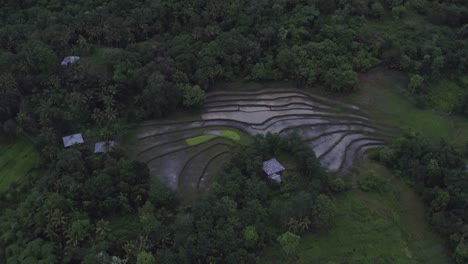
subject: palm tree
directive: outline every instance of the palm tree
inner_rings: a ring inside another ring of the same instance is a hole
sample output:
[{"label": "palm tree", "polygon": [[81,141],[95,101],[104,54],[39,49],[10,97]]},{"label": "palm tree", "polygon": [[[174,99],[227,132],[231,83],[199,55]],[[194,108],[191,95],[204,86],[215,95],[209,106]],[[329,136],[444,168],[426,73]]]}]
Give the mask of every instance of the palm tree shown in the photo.
[{"label": "palm tree", "polygon": [[303,233],[305,231],[309,229],[309,224],[310,226],[311,222],[308,216],[305,217],[300,219],[299,222],[300,229],[301,231],[299,232]]},{"label": "palm tree", "polygon": [[59,228],[63,227],[66,223],[66,221],[67,217],[63,215],[62,211],[58,209],[54,209],[54,211],[53,212],[49,214],[49,219],[51,222],[54,228],[58,229]]},{"label": "palm tree", "polygon": [[289,232],[290,231],[293,233],[297,234],[298,229],[299,227],[299,223],[295,218],[291,217],[289,220],[288,224],[289,228]]},{"label": "palm tree", "polygon": [[96,224],[96,237],[104,239],[107,235],[107,234],[111,232],[111,230],[109,222],[101,219]]}]

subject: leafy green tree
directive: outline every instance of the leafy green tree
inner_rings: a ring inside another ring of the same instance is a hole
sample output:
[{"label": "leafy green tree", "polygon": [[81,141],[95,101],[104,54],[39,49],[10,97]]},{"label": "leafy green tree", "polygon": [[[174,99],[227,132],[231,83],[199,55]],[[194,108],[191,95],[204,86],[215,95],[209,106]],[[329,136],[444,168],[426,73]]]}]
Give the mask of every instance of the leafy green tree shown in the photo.
[{"label": "leafy green tree", "polygon": [[320,229],[327,229],[331,227],[334,222],[335,210],[335,206],[332,200],[327,196],[321,193],[316,199],[313,205],[312,210],[312,222],[315,228]]},{"label": "leafy green tree", "polygon": [[436,190],[434,194],[435,196],[433,200],[431,202],[431,209],[436,212],[445,210],[450,200],[450,196],[449,192],[442,190]]},{"label": "leafy green tree", "polygon": [[144,234],[147,235],[152,231],[156,231],[160,224],[158,220],[156,219],[153,206],[151,202],[147,201],[144,206],[138,209],[139,218],[143,231]]},{"label": "leafy green tree", "polygon": [[381,17],[384,13],[385,12],[384,8],[380,2],[378,0],[371,5],[371,10],[370,12],[372,17],[376,17],[377,18]]},{"label": "leafy green tree", "polygon": [[333,192],[338,193],[342,192],[346,189],[346,185],[342,178],[334,178],[330,183],[330,188]]},{"label": "leafy green tree", "polygon": [[245,245],[249,248],[254,248],[257,244],[259,237],[257,233],[256,228],[253,226],[247,226],[244,230],[244,237]]},{"label": "leafy green tree", "polygon": [[14,245],[18,247],[14,247],[10,246],[7,250],[7,257],[8,255],[7,263],[17,263],[32,264],[36,263],[41,264],[54,263],[58,260],[54,254],[54,250],[53,243],[51,243],[39,238],[37,238],[31,241],[30,241],[23,245]]},{"label": "leafy green tree", "polygon": [[294,234],[288,231],[283,234],[277,238],[277,240],[288,257],[289,256],[294,255],[297,251],[298,247],[300,243],[300,236]]},{"label": "leafy green tree", "polygon": [[2,73],[0,76],[0,123],[1,123],[9,119],[13,118],[18,110],[18,106],[20,98],[20,95],[16,80],[11,74],[7,73]]},{"label": "leafy green tree", "polygon": [[96,228],[95,232],[96,234],[96,238],[99,240],[105,240],[112,230],[109,222],[102,219],[96,223]]},{"label": "leafy green tree", "polygon": [[142,251],[138,253],[137,258],[137,264],[155,264],[156,262],[156,261],[154,257],[151,253],[144,251]]},{"label": "leafy green tree", "polygon": [[71,227],[67,230],[66,234],[67,238],[67,243],[75,247],[79,245],[80,242],[84,241],[90,237],[91,235],[92,230],[92,226],[88,218],[84,220],[80,220],[74,221],[71,225]]},{"label": "leafy green tree", "polygon": [[368,171],[364,177],[358,180],[358,184],[360,189],[366,192],[370,192],[374,191],[379,192],[385,192],[388,188],[388,181],[385,179],[379,176],[373,171]]},{"label": "leafy green tree", "polygon": [[199,87],[201,86],[195,85],[196,86],[185,85],[182,89],[182,103],[184,107],[190,108],[194,108],[202,106],[205,101],[206,97],[205,92]]},{"label": "leafy green tree", "polygon": [[455,256],[454,256],[456,263],[460,264],[468,262],[468,246],[466,242],[462,239],[457,246],[455,250]]},{"label": "leafy green tree", "polygon": [[423,86],[424,79],[423,77],[417,74],[414,74],[410,79],[410,81],[408,87],[412,94],[416,94],[421,92],[422,84]]},{"label": "leafy green tree", "polygon": [[146,87],[143,91],[141,98],[145,112],[144,113],[145,116],[150,118],[159,117],[166,115],[174,111],[179,101],[180,95],[179,93],[173,84],[167,81],[163,75],[159,73],[154,73],[148,78]]},{"label": "leafy green tree", "polygon": [[407,11],[406,7],[402,5],[398,6],[396,6],[391,9],[392,10],[392,14],[394,18],[399,19],[403,18]]},{"label": "leafy green tree", "polygon": [[350,69],[346,69],[347,67],[342,68],[334,68],[330,69],[325,73],[324,78],[325,85],[333,92],[347,92],[352,91],[356,88],[357,84],[357,74]]},{"label": "leafy green tree", "polygon": [[439,78],[441,74],[441,70],[444,68],[445,62],[445,58],[442,56],[438,56],[434,58],[431,64],[432,78],[437,79]]}]

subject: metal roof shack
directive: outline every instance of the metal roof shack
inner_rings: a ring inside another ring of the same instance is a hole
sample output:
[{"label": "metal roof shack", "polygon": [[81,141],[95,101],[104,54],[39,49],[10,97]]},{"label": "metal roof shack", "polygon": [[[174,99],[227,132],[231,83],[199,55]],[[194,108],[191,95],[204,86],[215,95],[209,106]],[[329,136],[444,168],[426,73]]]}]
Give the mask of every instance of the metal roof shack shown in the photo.
[{"label": "metal roof shack", "polygon": [[285,167],[274,158],[267,161],[263,162],[263,171],[267,174],[269,178],[279,183],[283,182],[282,181],[281,177],[281,173],[285,170]]},{"label": "metal roof shack", "polygon": [[76,133],[78,134],[75,134],[63,137],[63,141],[64,147],[69,147],[76,144],[80,144],[84,143],[84,141],[81,133]]},{"label": "metal roof shack", "polygon": [[62,66],[68,66],[68,65],[73,63],[79,60],[81,58],[78,56],[68,56],[64,58],[61,63]]},{"label": "metal roof shack", "polygon": [[104,153],[109,151],[118,144],[117,143],[116,141],[110,141],[108,142],[99,142],[95,143],[94,149],[94,153]]}]

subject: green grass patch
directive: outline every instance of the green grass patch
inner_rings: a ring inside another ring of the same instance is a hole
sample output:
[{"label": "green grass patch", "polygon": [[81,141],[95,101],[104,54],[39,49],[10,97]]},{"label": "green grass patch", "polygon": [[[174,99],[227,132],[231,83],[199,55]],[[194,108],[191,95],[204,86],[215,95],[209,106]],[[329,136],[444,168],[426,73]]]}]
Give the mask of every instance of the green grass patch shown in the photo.
[{"label": "green grass patch", "polygon": [[429,105],[433,108],[437,110],[449,113],[455,111],[460,99],[464,94],[464,90],[454,82],[449,80],[442,80],[434,86],[429,93],[429,98],[430,100]]},{"label": "green grass patch", "polygon": [[5,191],[12,183],[33,172],[40,162],[40,154],[34,149],[33,145],[24,140],[17,140],[13,142],[0,141],[0,192]]},{"label": "green grass patch", "polygon": [[188,145],[190,146],[194,146],[205,142],[217,137],[216,135],[200,135],[202,136],[198,136],[190,138],[189,138],[185,140]]},{"label": "green grass patch", "polygon": [[[336,208],[335,225],[327,232],[310,233],[302,236],[297,257],[285,259],[280,247],[276,244],[266,249],[261,256],[260,263],[367,263],[451,263],[444,247],[444,242],[431,228],[426,221],[423,203],[413,190],[384,167],[374,163],[368,163],[359,168],[362,172],[354,177],[352,181],[355,187],[349,191],[334,197]],[[363,192],[356,186],[357,181],[366,176],[368,170],[373,170],[377,176],[388,182],[388,188],[384,191],[375,191]]]},{"label": "green grass patch", "polygon": [[402,128],[405,131],[411,131],[418,132],[433,140],[438,140],[444,138],[456,146],[460,146],[468,142],[468,119],[460,116],[452,116],[429,109],[420,109],[410,100],[411,96],[407,94],[406,88],[407,82],[407,77],[401,73],[394,71],[382,69],[377,69],[365,74],[361,75],[360,82],[362,86],[360,90],[349,96],[340,96],[337,99],[358,105],[374,120],[380,123]]},{"label": "green grass patch", "polygon": [[234,141],[240,141],[241,138],[239,134],[233,131],[229,130],[223,130],[225,131],[221,131],[220,134],[221,137],[227,138]]},{"label": "green grass patch", "polygon": [[[207,134],[194,137],[186,139],[186,143],[190,146],[194,146],[205,142],[217,137],[222,137],[238,143],[244,145],[250,144],[251,140],[251,137],[243,132],[232,129],[226,129],[226,127],[207,127],[204,132]],[[218,134],[214,134],[215,130]],[[214,132],[211,134],[208,132]]]}]

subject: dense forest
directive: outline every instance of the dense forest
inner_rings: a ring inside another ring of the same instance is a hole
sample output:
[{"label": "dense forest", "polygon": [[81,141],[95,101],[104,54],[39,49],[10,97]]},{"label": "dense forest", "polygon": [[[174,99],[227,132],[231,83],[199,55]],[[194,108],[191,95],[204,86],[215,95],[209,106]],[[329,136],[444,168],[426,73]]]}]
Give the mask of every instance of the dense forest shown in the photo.
[{"label": "dense forest", "polygon": [[[124,139],[131,125],[147,119],[160,118],[181,109],[192,109],[204,104],[205,92],[221,81],[249,80],[256,81],[290,81],[303,88],[320,88],[330,93],[351,93],[359,88],[358,75],[378,66],[402,70],[409,75],[408,93],[418,107],[432,107],[429,90],[442,79],[451,81],[461,88],[462,94],[444,110],[448,113],[468,116],[468,8],[464,0],[261,0],[257,1],[85,0],[4,0],[0,9],[0,135],[12,140],[16,137],[27,137],[42,154],[44,175],[35,176],[1,194],[0,239],[0,262],[15,263],[186,263],[255,263],[259,250],[277,240],[286,252],[302,232],[328,228],[333,222],[333,201],[326,195],[344,188],[341,182],[330,183],[312,151],[304,146],[296,136],[281,138],[276,135],[255,138],[252,145],[242,148],[222,171],[218,182],[205,194],[191,205],[183,204],[175,193],[151,181],[146,165],[132,160],[121,149],[97,157],[84,147],[62,148],[62,135],[83,131],[93,140]],[[445,144],[433,145],[416,136],[407,136],[381,152],[380,160],[410,177],[429,205],[431,222],[448,238],[457,263],[468,262],[467,194],[463,188],[467,183],[460,154]],[[298,165],[297,175],[287,175],[281,188],[261,177],[260,162],[279,152],[289,153]],[[142,228],[131,234],[122,234],[108,223],[111,217],[134,215]],[[80,60],[67,66],[60,64],[64,56],[80,56]],[[404,18],[413,21],[412,26],[399,24]]]}]

